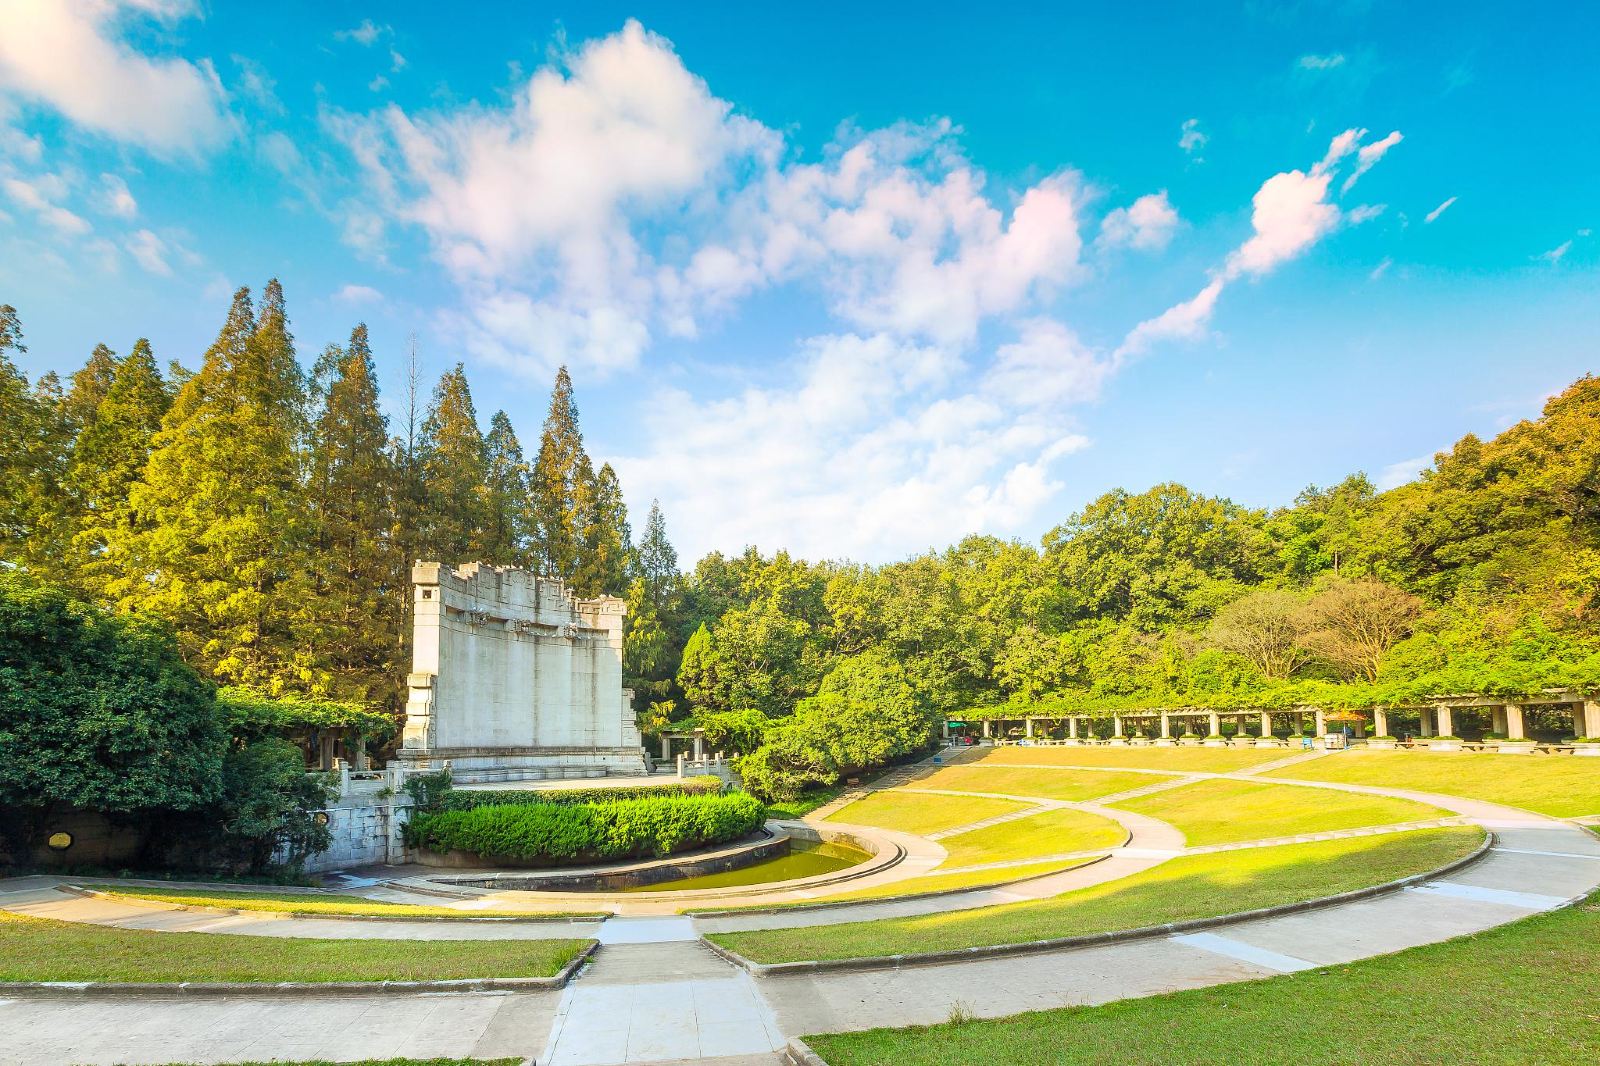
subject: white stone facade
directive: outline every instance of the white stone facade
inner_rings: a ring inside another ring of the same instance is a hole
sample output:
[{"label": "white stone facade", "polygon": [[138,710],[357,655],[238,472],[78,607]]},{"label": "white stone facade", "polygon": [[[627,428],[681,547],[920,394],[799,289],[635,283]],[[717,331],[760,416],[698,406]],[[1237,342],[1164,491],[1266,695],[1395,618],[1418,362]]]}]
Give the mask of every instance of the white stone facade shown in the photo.
[{"label": "white stone facade", "polygon": [[408,817],[413,802],[405,792],[395,787],[403,782],[403,773],[378,771],[361,775],[361,779],[353,780],[348,773],[342,776],[339,798],[324,809],[331,838],[328,850],[309,856],[304,863],[305,872],[311,873],[365,866],[402,863],[406,854],[401,830]]},{"label": "white stone facade", "polygon": [[472,563],[456,568],[425,561],[414,566],[414,652],[400,765],[410,772],[437,770],[448,763],[457,781],[468,782],[647,773],[631,692],[622,687],[624,601],[616,597],[578,600],[560,582],[527,571]]}]

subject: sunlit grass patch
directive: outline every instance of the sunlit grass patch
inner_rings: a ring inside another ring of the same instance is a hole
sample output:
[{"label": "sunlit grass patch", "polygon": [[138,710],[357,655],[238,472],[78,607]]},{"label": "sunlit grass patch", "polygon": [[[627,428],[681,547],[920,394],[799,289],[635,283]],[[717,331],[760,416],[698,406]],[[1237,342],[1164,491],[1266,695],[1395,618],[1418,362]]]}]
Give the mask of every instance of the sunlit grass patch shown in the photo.
[{"label": "sunlit grass patch", "polygon": [[1010,800],[924,794],[894,790],[886,790],[871,793],[828,816],[825,821],[871,826],[921,835],[942,831],[1005,814],[1027,809],[1028,804]]},{"label": "sunlit grass patch", "polygon": [[1563,818],[1600,814],[1600,758],[1540,755],[1510,756],[1493,753],[1429,753],[1405,751],[1363,751],[1358,749],[1268,772],[1270,776],[1411,789],[1486,800]]},{"label": "sunlit grass patch", "polygon": [[1120,802],[1113,806],[1167,822],[1184,833],[1188,846],[1195,847],[1433,819],[1447,816],[1451,813],[1429,805],[1385,797],[1262,782],[1213,779],[1199,782]]}]

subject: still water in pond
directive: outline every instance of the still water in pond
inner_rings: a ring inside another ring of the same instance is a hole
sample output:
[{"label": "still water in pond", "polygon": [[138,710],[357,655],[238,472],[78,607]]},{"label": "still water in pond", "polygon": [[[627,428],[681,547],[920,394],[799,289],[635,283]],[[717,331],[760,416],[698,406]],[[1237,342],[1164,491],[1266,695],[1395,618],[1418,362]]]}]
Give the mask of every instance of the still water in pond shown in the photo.
[{"label": "still water in pond", "polygon": [[849,868],[871,857],[866,851],[833,843],[793,841],[788,854],[729,871],[629,888],[621,891],[632,893],[693,890],[761,884],[814,876]]}]

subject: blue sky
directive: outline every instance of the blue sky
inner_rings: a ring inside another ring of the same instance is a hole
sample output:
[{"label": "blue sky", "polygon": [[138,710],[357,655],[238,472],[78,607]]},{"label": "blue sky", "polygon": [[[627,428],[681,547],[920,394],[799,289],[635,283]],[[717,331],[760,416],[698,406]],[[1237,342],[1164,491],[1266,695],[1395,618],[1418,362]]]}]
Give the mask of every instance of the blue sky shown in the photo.
[{"label": "blue sky", "polygon": [[121,351],[148,335],[160,356],[194,366],[220,324],[231,288],[282,278],[303,360],[366,320],[392,407],[411,334],[429,377],[464,360],[483,419],[502,406],[532,449],[555,365],[571,366],[590,452],[617,465],[633,508],[659,496],[685,558],[751,544],[820,556],[886,561],[979,532],[1034,539],[1106,489],[1175,480],[1252,505],[1274,505],[1359,468],[1392,485],[1467,431],[1490,434],[1524,416],[1600,357],[1600,77],[1591,55],[1600,17],[1593,5],[1246,4],[1230,12],[1180,5],[1134,18],[1112,3],[1047,14],[1022,6],[551,5],[476,5],[471,17],[441,17],[436,5],[204,5],[175,0],[0,0],[0,300],[20,309],[30,347],[25,369],[71,371],[100,340]]}]

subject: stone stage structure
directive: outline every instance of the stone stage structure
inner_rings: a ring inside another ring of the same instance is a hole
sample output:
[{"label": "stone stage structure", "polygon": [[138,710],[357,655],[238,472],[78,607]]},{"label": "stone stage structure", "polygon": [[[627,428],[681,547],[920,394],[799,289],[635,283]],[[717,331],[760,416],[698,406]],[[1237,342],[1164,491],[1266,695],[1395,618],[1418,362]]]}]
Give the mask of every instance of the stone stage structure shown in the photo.
[{"label": "stone stage structure", "polygon": [[561,581],[523,570],[472,563],[452,568],[436,562],[418,562],[412,572],[414,608],[413,663],[399,765],[408,772],[429,772],[449,765],[457,783],[475,783],[649,773],[629,690],[622,687],[624,601],[617,597],[578,600]]}]

